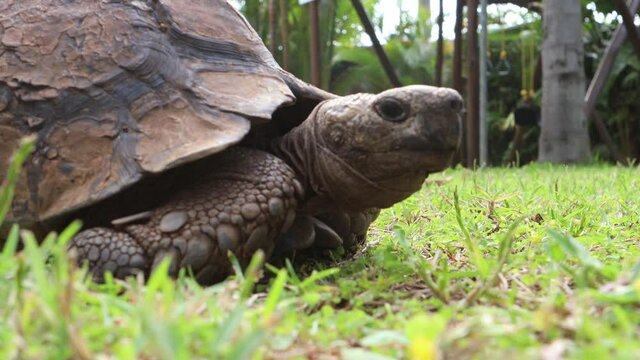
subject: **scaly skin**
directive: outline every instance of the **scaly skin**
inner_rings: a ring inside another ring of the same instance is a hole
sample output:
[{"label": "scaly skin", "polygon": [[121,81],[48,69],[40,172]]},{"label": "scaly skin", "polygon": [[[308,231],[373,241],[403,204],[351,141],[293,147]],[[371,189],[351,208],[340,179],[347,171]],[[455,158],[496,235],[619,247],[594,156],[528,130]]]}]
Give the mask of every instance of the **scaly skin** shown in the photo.
[{"label": "scaly skin", "polygon": [[378,208],[389,207],[418,191],[428,174],[445,169],[458,145],[460,136],[461,97],[453,90],[423,86],[410,86],[387,91],[377,95],[361,94],[325,101],[299,126],[273,142],[270,152],[236,147],[217,155],[191,176],[197,179],[179,183],[181,189],[162,206],[143,216],[134,216],[119,229],[96,228],[83,231],[72,241],[71,248],[82,262],[87,261],[95,277],[99,279],[105,271],[111,271],[119,278],[138,272],[148,273],[165,257],[171,257],[170,274],[175,275],[179,268],[189,268],[201,283],[210,284],[222,279],[231,272],[227,251],[232,251],[244,266],[259,248],[269,257],[276,247],[278,255],[312,246],[333,248],[342,245],[350,247],[364,240],[369,225],[377,215]]},{"label": "scaly skin", "polygon": [[[144,217],[145,223],[126,224],[119,229],[95,228],[83,231],[72,240],[69,248],[80,262],[87,262],[95,280],[101,282],[106,271],[112,272],[117,279],[140,273],[147,275],[166,257],[171,258],[170,275],[175,276],[182,267],[190,270],[200,284],[207,285],[223,280],[232,270],[227,251],[232,251],[242,265],[246,265],[254,253],[260,248],[269,258],[277,245],[279,255],[283,256],[313,246],[332,248],[342,245],[352,247],[363,239],[374,214],[352,213],[319,214],[318,219],[307,216],[296,217],[297,204],[304,199],[304,190],[289,166],[281,159],[262,151],[238,147],[225,152],[205,165],[217,171],[196,180],[169,199],[167,203]],[[336,234],[326,234],[327,228],[315,225],[323,219]]]},{"label": "scaly skin", "polygon": [[80,261],[88,261],[89,267],[98,281],[107,269],[120,278],[136,272],[149,273],[163,257],[169,256],[172,261],[170,272],[174,276],[180,268],[189,268],[201,283],[210,284],[223,279],[231,270],[226,251],[232,251],[242,264],[246,264],[256,250],[261,249],[269,256],[273,251],[275,237],[290,228],[294,220],[298,199],[302,197],[300,184],[296,182],[294,173],[282,160],[265,152],[242,148],[234,148],[222,154],[209,164],[215,171],[196,181],[171,197],[165,205],[154,210],[146,223],[125,225],[122,229],[95,228],[83,231],[74,238],[70,247]]}]

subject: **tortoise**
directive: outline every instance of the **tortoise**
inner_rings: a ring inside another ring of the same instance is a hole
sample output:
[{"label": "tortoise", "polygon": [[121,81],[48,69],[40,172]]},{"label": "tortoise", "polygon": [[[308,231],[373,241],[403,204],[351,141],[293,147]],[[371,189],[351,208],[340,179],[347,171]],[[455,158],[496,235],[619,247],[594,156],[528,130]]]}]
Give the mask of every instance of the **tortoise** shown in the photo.
[{"label": "tortoise", "polygon": [[80,263],[87,263],[96,280],[108,271],[120,278],[139,273],[149,274],[165,256],[171,258],[170,274],[186,267],[203,285],[217,282],[231,273],[230,252],[244,265],[259,248],[268,256],[315,247],[323,248],[348,247],[361,242],[379,210],[403,200],[421,188],[426,177],[447,167],[460,142],[462,99],[453,89],[416,85],[388,90],[378,94],[359,94],[340,97],[307,84],[280,68],[250,24],[224,0],[19,0],[0,3],[0,173],[4,170],[21,137],[35,133],[38,143],[20,178],[7,221],[41,232],[58,229],[72,219],[83,219],[86,229],[77,234],[68,246]]}]

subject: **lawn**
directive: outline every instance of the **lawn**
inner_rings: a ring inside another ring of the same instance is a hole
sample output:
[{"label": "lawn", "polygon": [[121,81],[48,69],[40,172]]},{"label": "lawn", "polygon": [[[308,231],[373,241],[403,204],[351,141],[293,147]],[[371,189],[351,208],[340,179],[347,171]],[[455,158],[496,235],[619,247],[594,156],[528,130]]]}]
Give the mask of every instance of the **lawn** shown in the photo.
[{"label": "lawn", "polygon": [[271,277],[256,284],[258,266],[214,287],[202,288],[185,276],[173,281],[158,270],[145,285],[133,279],[125,283],[111,280],[99,285],[86,280],[82,271],[70,267],[62,246],[74,229],[40,245],[26,232],[21,233],[26,249],[16,254],[13,246],[19,236],[16,228],[0,257],[0,359],[38,359],[189,359],[193,358],[266,359],[391,359],[542,358],[637,359],[640,351],[640,175],[639,169],[599,165],[572,167],[533,165],[517,169],[450,170],[430,177],[421,192],[383,212],[371,229],[367,245],[351,257],[333,253],[320,261],[309,261],[287,269],[266,268]]}]

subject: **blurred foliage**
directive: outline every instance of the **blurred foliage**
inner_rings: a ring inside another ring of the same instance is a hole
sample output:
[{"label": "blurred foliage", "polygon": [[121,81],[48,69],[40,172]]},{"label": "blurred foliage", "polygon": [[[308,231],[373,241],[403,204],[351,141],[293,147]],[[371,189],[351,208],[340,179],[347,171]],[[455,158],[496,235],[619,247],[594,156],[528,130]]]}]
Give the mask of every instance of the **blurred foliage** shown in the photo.
[{"label": "blurred foliage", "polygon": [[[368,38],[350,1],[322,0],[319,8],[322,64],[332,64],[323,68],[323,88],[342,94],[363,91],[378,92],[392,87],[372,48],[362,45],[368,42]],[[431,31],[431,26],[428,20],[428,12],[421,11],[418,19],[405,11],[401,11],[398,24],[394,32],[387,40],[385,47],[389,56],[404,84],[425,83],[433,82],[435,62],[435,50],[428,41]],[[286,0],[289,33],[287,44],[289,51],[289,71],[306,81],[310,80],[309,57],[298,54],[310,54],[309,5],[299,5],[297,0]],[[263,39],[268,39],[268,1],[246,0],[239,2],[241,11]],[[363,4],[376,30],[380,35],[384,19],[382,15],[376,11],[377,0],[364,0]],[[284,64],[284,45],[282,41],[282,26],[276,30],[277,51],[274,55],[280,64]],[[453,47],[448,44],[449,53]]]},{"label": "blurred foliage", "polygon": [[[275,0],[279,26],[276,30],[276,52],[274,56],[281,65],[285,63],[284,58],[284,50],[287,45],[289,54],[287,70],[306,81],[311,80],[309,56],[300,54],[310,54],[310,28],[309,24],[310,8],[309,4],[299,5],[299,0]],[[319,23],[321,47],[321,64],[330,64],[336,47],[353,47],[359,43],[363,30],[356,13],[349,1],[325,0],[319,2]],[[238,1],[241,11],[263,39],[268,39],[269,26],[268,17],[268,1],[252,0]],[[282,5],[286,6],[288,34],[285,45],[283,39],[283,33],[282,20],[279,16]],[[322,85],[325,89],[329,88],[331,66],[323,66]],[[373,13],[373,9],[377,1],[373,0],[364,0],[363,4],[369,13]],[[374,25],[381,27],[381,18],[375,18]]]},{"label": "blurred foliage", "polygon": [[[534,11],[521,15],[522,23],[514,26],[503,23],[508,11],[502,11],[490,15],[488,86],[489,97],[490,157],[492,165],[500,165],[509,162],[515,128],[513,112],[521,103],[520,91],[522,87],[521,33],[528,30],[535,35],[537,60],[543,37],[541,16]],[[392,87],[363,29],[350,1],[322,0],[320,4],[320,29],[322,40],[323,88],[338,94],[361,92],[379,92]],[[637,101],[640,96],[640,64],[630,45],[626,44],[619,55],[597,107],[609,131],[625,157],[640,158],[640,106]],[[395,31],[381,39],[388,56],[403,84],[433,84],[435,80],[436,44],[431,38],[432,26],[428,12],[422,9],[417,16],[401,10]],[[596,1],[582,0],[585,52],[585,71],[588,82],[592,78],[617,25],[615,7],[611,1],[601,0]],[[307,82],[310,78],[308,57],[299,54],[309,54],[309,5],[299,5],[297,0],[280,0],[276,4],[286,3],[288,16],[289,34],[286,45],[289,49],[289,70]],[[268,1],[246,0],[240,2],[242,11],[263,38],[268,39]],[[523,142],[518,151],[519,163],[523,164],[536,159],[539,128],[525,128]],[[376,0],[365,0],[363,3],[380,37],[383,21],[390,21],[389,16],[383,17]],[[443,84],[452,87],[452,68],[453,40],[446,40],[444,48]],[[596,132],[592,128],[593,149],[597,159],[608,160],[611,156]],[[278,25],[276,59],[283,65],[283,50],[282,27]],[[541,97],[539,88],[534,99],[539,106]],[[452,13],[445,21],[454,21]],[[503,61],[500,54],[504,50],[506,57]],[[602,22],[602,15],[606,15],[607,21]]]},{"label": "blurred foliage", "polygon": [[[624,158],[640,159],[640,105],[637,100],[640,96],[640,62],[628,40],[618,55],[602,93],[596,105],[596,110],[602,118]],[[584,28],[585,40],[585,68],[588,79],[594,75],[599,62],[603,59],[608,42],[619,23],[616,18],[609,24],[602,24],[595,20],[595,12],[605,12],[614,11],[614,7],[610,2],[598,1],[595,9],[586,8]],[[603,145],[597,144],[594,149],[596,156],[603,159],[611,158],[608,149]],[[593,132],[592,138],[599,140],[597,133]]]},{"label": "blurred foliage", "polygon": [[598,12],[605,13],[610,13],[615,11],[616,7],[613,1],[609,0],[581,0],[581,2],[583,6],[583,12],[586,8],[588,4],[594,4],[596,7]]},{"label": "blurred foliage", "polygon": [[[509,163],[512,143],[515,133],[515,124],[514,111],[523,104],[520,92],[526,86],[523,82],[523,71],[529,82],[536,65],[540,51],[542,35],[542,24],[541,17],[535,13],[528,13],[523,20],[523,24],[515,26],[506,26],[500,16],[491,17],[489,21],[496,29],[490,32],[489,41],[488,91],[489,111],[488,117],[489,125],[489,155],[491,164],[498,165]],[[539,133],[538,126],[524,129],[523,141],[518,150],[518,163],[523,164],[537,159],[537,141]],[[533,59],[523,46],[522,36],[526,33],[530,34],[536,44]],[[539,89],[533,99],[534,104],[540,105],[541,95]],[[503,51],[507,55],[504,59],[500,56]],[[523,52],[525,52],[525,64],[523,64]]]},{"label": "blurred foliage", "polygon": [[[434,82],[436,50],[429,40],[431,29],[427,12],[421,12],[417,18],[411,16],[405,11],[401,11],[398,24],[394,32],[386,39],[385,50],[400,80],[403,85],[418,84],[430,84]],[[342,46],[337,49],[332,61],[332,68],[330,90],[340,94],[347,94],[357,92],[379,92],[392,87],[392,85],[383,69],[377,56],[371,47],[359,45],[350,47]],[[450,56],[453,51],[452,44],[448,44],[446,51]]]},{"label": "blurred foliage", "polygon": [[[520,94],[522,69],[520,36],[522,32],[528,30],[536,34],[538,46],[536,57],[539,52],[543,38],[541,17],[534,13],[528,13],[522,25],[490,31],[490,56],[494,70],[489,72],[489,116],[490,136],[489,147],[491,163],[497,165],[508,163],[515,130],[513,112],[521,103]],[[634,159],[640,158],[640,105],[637,100],[640,96],[640,62],[627,41],[618,56],[597,104],[597,110],[624,157]],[[602,15],[615,14],[615,6],[609,1],[583,1],[584,64],[587,81],[591,81],[604,54],[607,46],[616,28],[619,24],[615,17],[609,16],[614,21],[606,22],[598,21]],[[518,162],[522,165],[537,159],[539,127],[524,128],[523,142],[518,150]],[[611,155],[593,126],[590,130],[594,155],[596,160],[611,160]],[[510,73],[501,75],[495,72],[500,51],[504,47],[507,52],[507,59],[511,69]],[[540,105],[542,93],[539,88],[533,102]],[[489,23],[499,24],[500,20],[494,17]]]}]

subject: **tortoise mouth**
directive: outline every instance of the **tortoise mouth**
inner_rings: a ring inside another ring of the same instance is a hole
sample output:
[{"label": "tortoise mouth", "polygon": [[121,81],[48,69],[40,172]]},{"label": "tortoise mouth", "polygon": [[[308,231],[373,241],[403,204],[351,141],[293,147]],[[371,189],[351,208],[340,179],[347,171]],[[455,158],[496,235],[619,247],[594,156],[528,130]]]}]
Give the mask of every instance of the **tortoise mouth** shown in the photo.
[{"label": "tortoise mouth", "polygon": [[398,151],[399,154],[404,154],[405,158],[408,154],[409,160],[415,161],[414,166],[418,169],[424,170],[428,174],[438,172],[448,168],[451,164],[452,158],[457,148],[451,148],[449,149],[437,149],[419,150],[407,149]]},{"label": "tortoise mouth", "polygon": [[436,172],[447,168],[450,164],[454,154],[458,150],[459,144],[457,141],[446,142],[440,141],[435,142],[420,136],[413,136],[404,139],[401,143],[388,150],[375,152],[375,156],[383,156],[396,159],[399,161],[409,164],[413,169],[425,169],[431,172]]},{"label": "tortoise mouth", "polygon": [[380,169],[386,169],[381,171],[376,171],[375,175],[371,174],[371,178],[374,182],[387,181],[394,179],[425,176],[429,174],[439,172],[445,170],[451,165],[453,157],[458,148],[453,148],[445,150],[441,149],[416,149],[400,148],[391,150],[383,151],[372,153],[373,157],[369,159],[375,163],[381,164]]},{"label": "tortoise mouth", "polygon": [[410,136],[403,139],[400,149],[405,149],[409,151],[416,151],[430,154],[447,153],[455,152],[459,146],[459,140],[457,136],[450,136],[435,134],[426,137],[424,136]]},{"label": "tortoise mouth", "polygon": [[434,141],[431,139],[420,136],[411,136],[403,141],[403,144],[401,145],[399,150],[405,149],[405,151],[413,151],[420,152],[428,154],[432,154],[453,152],[458,149],[458,144],[457,140],[455,141],[440,140]]}]

